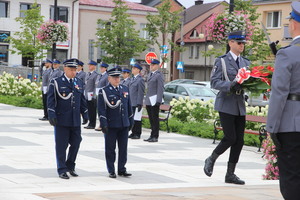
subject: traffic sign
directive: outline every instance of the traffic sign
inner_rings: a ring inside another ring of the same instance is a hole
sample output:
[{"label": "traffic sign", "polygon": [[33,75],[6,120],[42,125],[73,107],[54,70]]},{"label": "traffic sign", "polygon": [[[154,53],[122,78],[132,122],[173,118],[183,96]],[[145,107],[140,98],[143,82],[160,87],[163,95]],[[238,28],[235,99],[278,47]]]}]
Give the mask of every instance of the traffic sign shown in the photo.
[{"label": "traffic sign", "polygon": [[145,56],[145,61],[149,64],[150,64],[152,59],[157,59],[157,54],[156,56],[155,52],[148,52]]}]

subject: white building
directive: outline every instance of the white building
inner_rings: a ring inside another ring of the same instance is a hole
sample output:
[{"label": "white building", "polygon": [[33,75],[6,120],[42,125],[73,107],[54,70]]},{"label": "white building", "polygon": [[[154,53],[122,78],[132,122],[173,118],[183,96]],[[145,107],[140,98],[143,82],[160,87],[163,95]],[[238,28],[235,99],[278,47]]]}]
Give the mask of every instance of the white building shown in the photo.
[{"label": "white building", "polygon": [[[5,43],[4,39],[9,36],[14,36],[15,32],[20,31],[20,24],[14,20],[17,17],[21,17],[23,13],[20,11],[30,9],[30,6],[36,1],[34,0],[0,0],[0,62],[6,63],[10,66],[19,65],[26,63],[26,59],[22,58],[22,55],[14,54],[7,50],[12,47],[6,41]],[[70,40],[62,44],[57,43],[57,59],[62,61],[67,58],[74,57],[78,57],[78,20],[79,0],[57,0],[58,12],[58,19],[67,23],[69,27],[70,35]],[[41,8],[41,15],[44,16],[44,20],[46,21],[54,18],[54,0],[36,0],[37,3]],[[48,52],[48,56],[51,60],[51,52]]]}]

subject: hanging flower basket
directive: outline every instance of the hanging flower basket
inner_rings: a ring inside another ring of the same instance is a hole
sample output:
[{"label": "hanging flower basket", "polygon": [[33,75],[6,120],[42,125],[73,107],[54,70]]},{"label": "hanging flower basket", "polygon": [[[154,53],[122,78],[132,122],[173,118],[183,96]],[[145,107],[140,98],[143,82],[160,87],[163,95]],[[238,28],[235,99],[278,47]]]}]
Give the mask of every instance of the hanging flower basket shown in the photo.
[{"label": "hanging flower basket", "polygon": [[254,27],[253,26],[248,16],[241,11],[234,11],[231,15],[228,11],[223,13],[217,14],[213,14],[209,19],[209,21],[207,25],[207,31],[212,41],[223,44],[227,42],[227,37],[230,32],[241,30],[245,30],[246,32],[246,39],[250,41],[251,35],[252,37]]},{"label": "hanging flower basket", "polygon": [[58,21],[50,20],[42,24],[38,31],[37,38],[39,41],[45,44],[50,45],[57,42],[63,42],[68,40],[68,26],[64,23],[62,21]]}]

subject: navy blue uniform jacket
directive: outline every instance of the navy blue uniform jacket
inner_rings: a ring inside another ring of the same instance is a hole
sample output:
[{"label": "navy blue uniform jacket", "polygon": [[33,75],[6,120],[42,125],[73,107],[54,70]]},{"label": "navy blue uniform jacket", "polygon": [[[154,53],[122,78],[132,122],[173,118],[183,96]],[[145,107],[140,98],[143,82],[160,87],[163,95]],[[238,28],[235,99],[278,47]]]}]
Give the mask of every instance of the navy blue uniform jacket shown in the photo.
[{"label": "navy blue uniform jacket", "polygon": [[[47,103],[48,111],[49,118],[57,118],[57,126],[73,127],[77,127],[81,125],[81,113],[84,119],[88,119],[88,115],[86,99],[84,98],[83,83],[80,79],[75,77],[73,82],[71,84],[64,75],[52,80],[49,86]],[[62,99],[67,96],[71,93],[74,93],[71,97],[67,99]],[[56,90],[55,81],[57,82],[58,87]]]}]

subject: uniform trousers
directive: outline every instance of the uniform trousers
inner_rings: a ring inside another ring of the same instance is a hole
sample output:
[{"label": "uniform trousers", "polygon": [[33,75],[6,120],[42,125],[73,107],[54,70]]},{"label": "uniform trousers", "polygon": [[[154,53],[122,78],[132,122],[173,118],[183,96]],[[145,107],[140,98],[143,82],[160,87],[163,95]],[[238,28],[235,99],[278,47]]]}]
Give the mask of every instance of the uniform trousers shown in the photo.
[{"label": "uniform trousers", "polygon": [[118,145],[118,172],[125,172],[126,170],[125,166],[127,162],[127,155],[128,135],[128,127],[124,127],[122,128],[108,128],[108,133],[104,134],[105,140],[105,153],[107,169],[109,173],[115,173],[115,168],[114,164],[116,159],[116,151],[115,153],[116,146],[116,142]]},{"label": "uniform trousers", "polygon": [[47,101],[47,94],[42,94],[43,105],[44,115],[45,118],[48,118],[48,114]]},{"label": "uniform trousers", "polygon": [[[134,120],[134,124],[132,128],[132,130],[131,130],[133,135],[141,136],[142,130],[142,123],[143,122],[139,121]],[[136,106],[132,106],[132,110],[135,115],[135,113],[137,108]]]},{"label": "uniform trousers", "polygon": [[220,119],[221,125],[223,129],[224,137],[215,149],[214,152],[219,155],[223,154],[230,146],[230,151],[229,162],[232,163],[236,163],[238,162],[241,151],[244,144],[244,138],[245,120],[245,116],[238,116],[225,113],[221,112],[219,112]]},{"label": "uniform trousers", "polygon": [[278,163],[280,179],[280,189],[283,196],[285,200],[299,200],[300,196],[300,132],[288,132],[284,133],[279,133],[277,134],[279,142],[281,143],[281,148],[277,150],[278,159]]},{"label": "uniform trousers", "polygon": [[[57,167],[58,174],[59,174],[70,171],[75,169],[75,162],[82,138],[81,135],[81,127],[70,127],[56,126],[54,127],[55,139],[55,143]],[[66,151],[68,147],[70,144],[67,159],[66,161]]]},{"label": "uniform trousers", "polygon": [[88,126],[95,127],[96,125],[96,117],[97,111],[96,113],[97,105],[97,100],[93,98],[91,101],[87,101],[88,112],[89,118],[89,122]]},{"label": "uniform trousers", "polygon": [[161,106],[157,105],[153,106],[147,105],[146,107],[149,118],[150,123],[151,127],[151,133],[150,137],[153,138],[158,138],[159,136],[159,107]]}]

